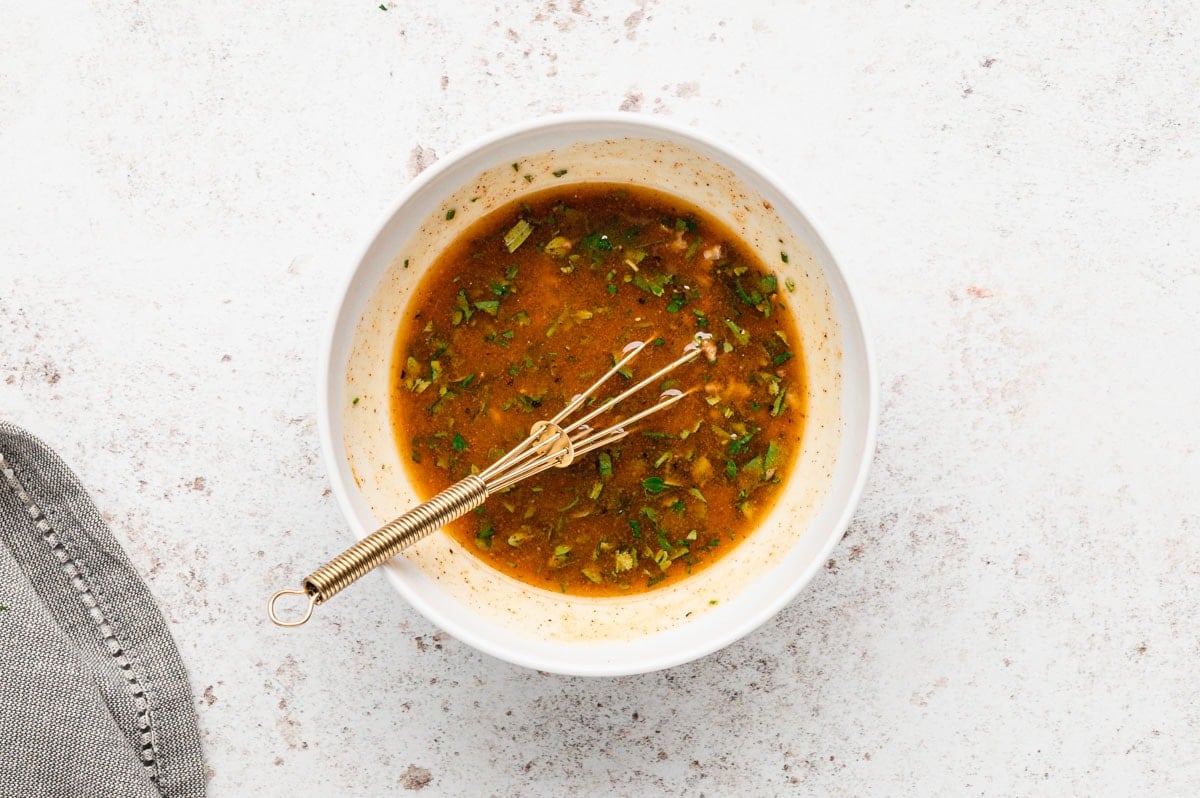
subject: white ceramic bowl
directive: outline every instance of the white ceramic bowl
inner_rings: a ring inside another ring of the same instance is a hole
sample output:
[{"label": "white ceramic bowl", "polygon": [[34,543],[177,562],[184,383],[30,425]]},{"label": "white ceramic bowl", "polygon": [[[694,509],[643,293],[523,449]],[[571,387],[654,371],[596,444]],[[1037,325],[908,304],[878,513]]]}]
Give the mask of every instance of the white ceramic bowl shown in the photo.
[{"label": "white ceramic bowl", "polygon": [[651,671],[701,657],[747,634],[790,602],[821,567],[845,530],[862,491],[874,446],[878,406],[870,343],[850,287],[812,221],[762,167],[694,131],[632,114],[554,116],[497,133],[438,162],[405,189],[356,260],[341,297],[321,364],[319,415],[323,451],[335,494],[356,536],[360,538],[418,502],[393,439],[387,383],[397,330],[407,301],[424,271],[448,242],[487,212],[523,194],[570,182],[601,181],[649,185],[689,200],[729,224],[797,289],[784,295],[796,313],[809,385],[808,418],[800,452],[778,504],[755,532],[715,564],[681,582],[640,595],[606,599],[575,598],[533,588],[490,568],[439,531],[396,558],[383,570],[401,595],[433,623],[482,651],[520,665],[563,674],[614,675]]}]

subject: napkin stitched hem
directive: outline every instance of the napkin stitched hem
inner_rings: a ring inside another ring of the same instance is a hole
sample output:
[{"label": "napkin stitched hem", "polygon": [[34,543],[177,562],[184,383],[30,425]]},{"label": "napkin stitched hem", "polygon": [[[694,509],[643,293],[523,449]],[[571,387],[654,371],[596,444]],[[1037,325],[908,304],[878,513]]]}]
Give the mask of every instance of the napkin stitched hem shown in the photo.
[{"label": "napkin stitched hem", "polygon": [[35,436],[0,419],[0,561],[2,609],[0,621],[0,739],[0,796],[55,798],[80,795],[177,798],[204,798],[206,777],[192,693],[185,668],[158,604],[74,473],[58,455]]},{"label": "napkin stitched hem", "polygon": [[134,699],[137,709],[137,722],[142,742],[141,760],[151,779],[158,786],[160,777],[155,730],[151,719],[148,691],[143,685],[146,679],[138,675],[131,660],[135,655],[121,642],[116,630],[104,608],[103,594],[94,585],[86,570],[72,555],[65,536],[59,532],[25,487],[25,483],[0,452],[0,470],[54,555],[100,634],[104,647],[122,672],[127,689]]}]

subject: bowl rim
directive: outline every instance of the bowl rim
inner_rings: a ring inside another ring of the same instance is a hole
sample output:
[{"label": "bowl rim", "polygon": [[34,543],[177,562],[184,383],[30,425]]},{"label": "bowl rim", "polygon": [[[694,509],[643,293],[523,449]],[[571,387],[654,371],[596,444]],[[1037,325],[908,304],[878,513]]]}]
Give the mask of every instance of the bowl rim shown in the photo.
[{"label": "bowl rim", "polygon": [[809,566],[783,591],[717,634],[687,648],[624,663],[600,662],[588,667],[565,663],[511,646],[495,645],[443,616],[423,600],[390,568],[383,568],[392,587],[429,622],[479,651],[515,665],[566,675],[609,677],[651,672],[693,661],[723,648],[751,633],[777,614],[807,587],[844,535],[862,499],[875,454],[880,411],[880,396],[874,344],[859,292],[814,216],[782,181],[758,159],[691,126],[630,112],[576,112],[545,115],[520,123],[504,126],[459,146],[406,184],[355,247],[323,329],[317,368],[317,422],[322,457],[338,507],[356,539],[361,539],[374,530],[361,528],[349,493],[357,487],[346,483],[333,433],[332,417],[334,382],[331,370],[339,326],[351,300],[351,288],[365,260],[394,216],[431,182],[460,161],[512,137],[547,128],[592,124],[630,127],[626,135],[637,136],[636,127],[684,145],[696,144],[710,148],[775,189],[799,212],[830,257],[821,267],[834,272],[844,285],[848,309],[861,340],[867,391],[867,417],[856,475],[827,540]]}]

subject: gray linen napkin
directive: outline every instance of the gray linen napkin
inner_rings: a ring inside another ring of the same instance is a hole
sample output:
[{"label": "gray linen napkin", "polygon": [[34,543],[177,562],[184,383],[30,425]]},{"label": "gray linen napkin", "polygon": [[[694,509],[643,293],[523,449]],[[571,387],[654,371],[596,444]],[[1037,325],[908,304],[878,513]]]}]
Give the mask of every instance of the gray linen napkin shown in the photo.
[{"label": "gray linen napkin", "polygon": [[45,444],[16,426],[0,421],[0,796],[141,796],[202,797],[205,792],[204,770],[191,692],[184,667],[158,607],[73,473]]}]

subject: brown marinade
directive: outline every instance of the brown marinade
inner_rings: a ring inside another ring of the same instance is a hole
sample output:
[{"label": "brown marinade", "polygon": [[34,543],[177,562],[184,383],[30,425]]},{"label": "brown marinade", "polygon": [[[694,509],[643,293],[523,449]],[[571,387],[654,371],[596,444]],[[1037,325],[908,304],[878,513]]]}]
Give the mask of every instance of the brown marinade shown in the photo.
[{"label": "brown marinade", "polygon": [[534,421],[550,417],[609,368],[627,341],[650,339],[652,344],[605,387],[603,399],[675,358],[698,331],[712,334],[718,353],[715,363],[700,359],[673,372],[661,387],[693,392],[609,449],[589,454],[567,468],[549,470],[499,495],[446,529],[462,546],[492,566],[532,585],[575,595],[625,595],[672,583],[712,563],[749,534],[777,497],[782,477],[798,451],[805,419],[803,371],[797,330],[781,295],[791,289],[723,225],[691,205],[662,192],[612,184],[577,184],[535,193],[485,216],[460,235],[423,277],[398,334],[391,384],[395,438],[415,484],[428,496],[485,467],[525,437]]}]

